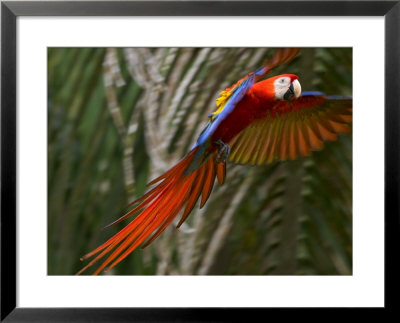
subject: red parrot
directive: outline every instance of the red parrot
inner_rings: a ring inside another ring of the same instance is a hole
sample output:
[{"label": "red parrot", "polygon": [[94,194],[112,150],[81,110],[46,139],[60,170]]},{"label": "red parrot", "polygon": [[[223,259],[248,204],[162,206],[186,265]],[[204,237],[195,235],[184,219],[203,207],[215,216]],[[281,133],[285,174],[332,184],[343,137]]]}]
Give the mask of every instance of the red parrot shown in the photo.
[{"label": "red parrot", "polygon": [[324,141],[336,140],[338,134],[351,132],[352,112],[352,98],[329,97],[320,92],[301,92],[301,87],[297,76],[293,74],[283,74],[259,81],[274,68],[293,59],[299,52],[299,48],[277,49],[273,59],[266,62],[263,67],[249,74],[230,87],[222,91],[217,101],[217,110],[209,116],[209,121],[190,151],[173,167],[163,174],[149,183],[149,185],[158,184],[130,205],[136,205],[133,209],[110,225],[121,222],[139,211],[142,212],[124,228],[100,246],[86,255],[82,259],[98,254],[93,260],[76,274],[80,274],[99,260],[106,258],[93,274],[97,275],[102,271],[111,269],[126,257],[148,238],[143,247],[149,245],[168,227],[184,208],[182,215],[177,227],[181,226],[192,210],[201,195],[200,208],[204,206],[211,192],[216,178],[221,186],[224,182],[226,171],[226,164],[228,160],[235,163],[256,165],[267,164],[277,160],[286,160],[309,155],[311,151],[321,149]]}]

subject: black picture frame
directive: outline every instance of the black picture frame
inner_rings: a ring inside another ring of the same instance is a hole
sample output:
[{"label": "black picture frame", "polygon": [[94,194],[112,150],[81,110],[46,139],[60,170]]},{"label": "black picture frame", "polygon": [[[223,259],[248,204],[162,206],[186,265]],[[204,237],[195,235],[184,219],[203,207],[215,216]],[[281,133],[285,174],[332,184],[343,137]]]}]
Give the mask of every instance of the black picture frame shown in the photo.
[{"label": "black picture frame", "polygon": [[[87,322],[168,321],[180,322],[193,321],[252,321],[251,317],[267,317],[267,310],[282,313],[282,309],[252,308],[234,308],[91,308],[16,308],[17,293],[16,268],[16,228],[17,208],[16,129],[16,39],[17,35],[16,20],[19,16],[384,16],[385,22],[385,305],[384,310],[396,310],[395,296],[400,287],[396,263],[399,253],[399,164],[399,116],[400,104],[399,100],[400,78],[400,0],[395,1],[139,1],[41,2],[5,1],[1,3],[1,321],[12,322]],[[374,313],[382,316],[382,308],[367,313],[373,319]],[[292,309],[298,312],[302,309]]]}]

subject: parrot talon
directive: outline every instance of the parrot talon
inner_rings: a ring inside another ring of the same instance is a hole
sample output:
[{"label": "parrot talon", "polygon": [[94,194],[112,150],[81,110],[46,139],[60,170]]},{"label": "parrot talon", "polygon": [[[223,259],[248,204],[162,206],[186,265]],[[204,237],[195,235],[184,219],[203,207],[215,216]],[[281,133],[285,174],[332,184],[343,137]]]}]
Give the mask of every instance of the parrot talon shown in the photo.
[{"label": "parrot talon", "polygon": [[220,162],[226,162],[227,159],[230,153],[230,149],[229,145],[220,140],[219,140],[215,142],[218,146],[218,153],[216,157],[216,161],[219,163]]}]

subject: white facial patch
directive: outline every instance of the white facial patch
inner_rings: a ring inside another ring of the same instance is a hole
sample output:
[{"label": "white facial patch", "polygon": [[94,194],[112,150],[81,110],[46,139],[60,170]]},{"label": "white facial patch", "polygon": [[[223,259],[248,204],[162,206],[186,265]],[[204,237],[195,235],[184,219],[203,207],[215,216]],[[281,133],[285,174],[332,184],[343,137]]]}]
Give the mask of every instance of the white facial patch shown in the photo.
[{"label": "white facial patch", "polygon": [[277,79],[274,81],[275,94],[276,99],[281,100],[283,100],[283,98],[289,87],[291,83],[291,81],[290,77],[281,77]]},{"label": "white facial patch", "polygon": [[[284,100],[284,96],[285,94],[288,90],[290,85],[291,85],[291,81],[290,77],[281,77],[277,79],[274,81],[275,95],[276,99],[280,100]],[[301,92],[301,86],[298,80],[297,79],[292,82],[295,97],[297,98],[300,96]]]}]

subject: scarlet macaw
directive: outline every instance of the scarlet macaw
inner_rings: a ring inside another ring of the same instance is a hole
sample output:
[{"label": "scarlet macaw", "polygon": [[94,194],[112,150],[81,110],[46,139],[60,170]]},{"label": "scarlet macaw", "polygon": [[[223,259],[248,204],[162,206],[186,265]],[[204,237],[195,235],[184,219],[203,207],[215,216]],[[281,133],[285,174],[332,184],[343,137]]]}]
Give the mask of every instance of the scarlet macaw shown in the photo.
[{"label": "scarlet macaw", "polygon": [[150,182],[149,185],[158,184],[130,205],[136,205],[133,209],[110,225],[117,223],[131,216],[138,211],[143,211],[123,229],[97,248],[83,257],[85,259],[100,253],[77,274],[80,274],[100,259],[111,253],[94,273],[96,275],[108,266],[107,270],[111,269],[126,257],[148,238],[143,247],[147,246],[159,236],[185,208],[177,227],[184,222],[201,196],[200,208],[204,206],[210,195],[216,176],[220,186],[224,183],[227,160],[235,163],[257,165],[270,163],[276,160],[286,160],[309,155],[311,151],[321,149],[324,141],[332,141],[337,139],[337,134],[351,132],[352,112],[352,98],[326,97],[322,92],[301,92],[301,87],[297,76],[293,74],[283,74],[259,81],[274,68],[290,61],[299,53],[299,49],[290,48],[277,50],[272,60],[265,63],[263,67],[249,74],[230,87],[222,91],[217,101],[217,110],[209,116],[209,122],[187,155],[168,171]]}]

